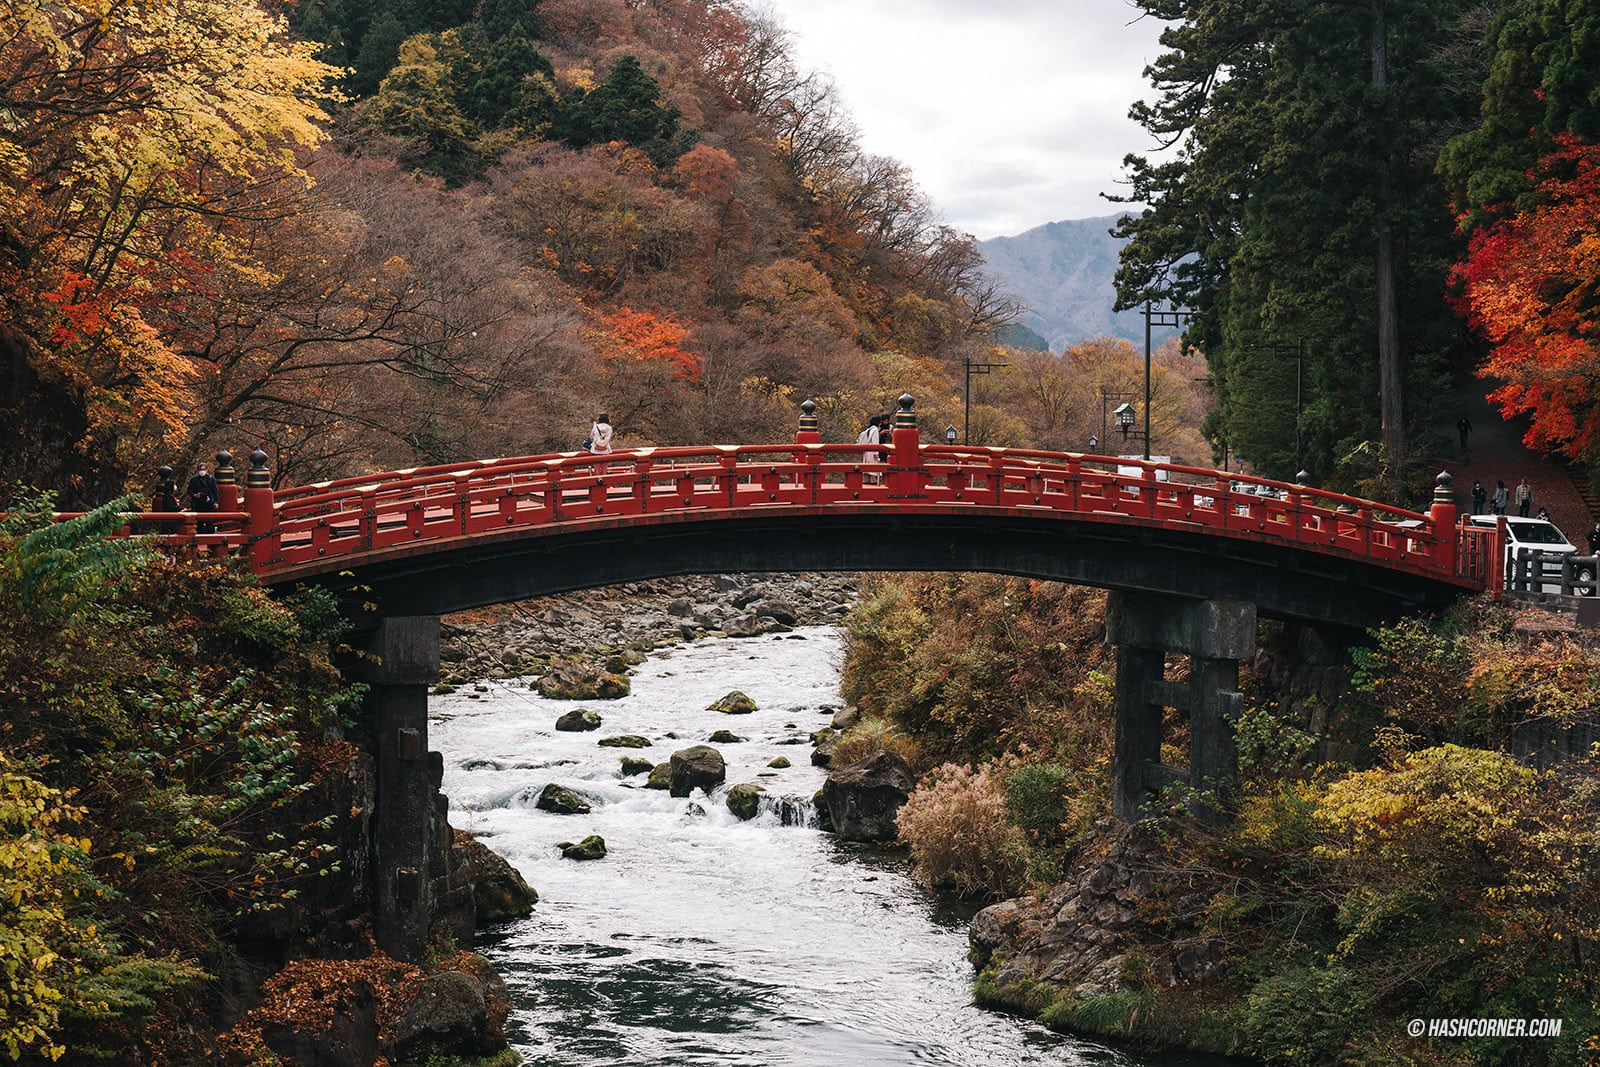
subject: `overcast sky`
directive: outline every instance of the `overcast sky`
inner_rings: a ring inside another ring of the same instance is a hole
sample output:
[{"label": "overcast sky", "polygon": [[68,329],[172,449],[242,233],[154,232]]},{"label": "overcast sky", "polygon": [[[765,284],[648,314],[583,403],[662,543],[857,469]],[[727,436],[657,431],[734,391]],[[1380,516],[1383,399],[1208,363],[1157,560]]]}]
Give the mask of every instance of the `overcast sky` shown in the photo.
[{"label": "overcast sky", "polygon": [[907,164],[946,222],[981,239],[1020,233],[1048,222],[1108,215],[1120,208],[1098,194],[1121,191],[1123,155],[1150,150],[1149,136],[1125,116],[1133,100],[1150,96],[1142,70],[1159,52],[1157,37],[1163,25],[1121,0],[756,0],[775,12],[792,33],[794,54],[802,66],[831,74],[858,127],[864,149]]}]

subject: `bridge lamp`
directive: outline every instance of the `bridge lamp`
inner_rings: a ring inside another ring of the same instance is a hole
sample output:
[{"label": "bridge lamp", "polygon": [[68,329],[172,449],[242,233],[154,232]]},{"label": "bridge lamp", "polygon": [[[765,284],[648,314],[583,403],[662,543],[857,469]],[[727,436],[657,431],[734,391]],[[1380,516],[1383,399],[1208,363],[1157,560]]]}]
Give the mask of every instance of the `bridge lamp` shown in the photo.
[{"label": "bridge lamp", "polygon": [[1088,439],[1088,448],[1092,451],[1098,447],[1100,442],[1098,436],[1091,434]]},{"label": "bridge lamp", "polygon": [[1123,439],[1127,438],[1136,420],[1136,415],[1131,403],[1124,402],[1112,412],[1117,426],[1121,429]]},{"label": "bridge lamp", "polygon": [[952,446],[956,443],[958,436],[957,428],[953,425],[948,425],[944,432],[944,439],[946,444]]}]

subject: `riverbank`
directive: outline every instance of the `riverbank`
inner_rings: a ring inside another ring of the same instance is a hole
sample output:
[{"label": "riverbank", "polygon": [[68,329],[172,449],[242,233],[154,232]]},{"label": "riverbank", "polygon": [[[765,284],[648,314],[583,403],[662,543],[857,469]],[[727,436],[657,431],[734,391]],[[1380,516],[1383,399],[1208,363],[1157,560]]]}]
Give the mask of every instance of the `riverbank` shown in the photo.
[{"label": "riverbank", "polygon": [[858,577],[850,574],[752,574],[663,578],[542,598],[447,616],[442,623],[440,684],[449,688],[472,682],[542,674],[556,660],[602,663],[611,656],[623,655],[622,667],[637,665],[639,654],[707,637],[752,637],[808,625],[843,625],[860,589]]}]

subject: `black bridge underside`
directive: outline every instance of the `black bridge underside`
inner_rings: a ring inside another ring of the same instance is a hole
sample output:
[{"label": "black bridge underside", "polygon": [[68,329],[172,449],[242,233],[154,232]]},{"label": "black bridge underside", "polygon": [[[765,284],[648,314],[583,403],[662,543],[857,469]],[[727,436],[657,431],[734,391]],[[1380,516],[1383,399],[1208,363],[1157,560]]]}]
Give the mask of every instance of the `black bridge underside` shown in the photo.
[{"label": "black bridge underside", "polygon": [[1262,541],[1218,537],[1215,532],[1012,515],[894,514],[862,511],[835,515],[721,515],[654,523],[621,523],[605,528],[546,529],[464,540],[452,548],[354,565],[341,573],[300,579],[336,591],[352,617],[436,615],[506,602],[645,579],[691,574],[786,572],[940,571],[990,572],[1118,590],[1165,594],[1183,598],[1252,601],[1263,617],[1362,630],[1411,612],[1443,609],[1464,592],[1453,584],[1368,563]]}]

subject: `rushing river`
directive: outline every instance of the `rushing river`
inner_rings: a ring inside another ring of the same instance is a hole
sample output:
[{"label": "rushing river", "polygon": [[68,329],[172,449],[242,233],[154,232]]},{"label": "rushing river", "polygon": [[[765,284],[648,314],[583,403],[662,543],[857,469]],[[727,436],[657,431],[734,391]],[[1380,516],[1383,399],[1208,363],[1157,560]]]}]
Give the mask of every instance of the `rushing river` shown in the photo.
[{"label": "rushing river", "polygon": [[[583,704],[605,718],[599,731],[555,732],[555,718],[579,704],[543,699],[520,683],[495,683],[432,699],[430,740],[444,755],[453,824],[471,830],[518,868],[541,895],[533,917],[504,927],[480,947],[506,978],[513,998],[513,1041],[529,1064],[541,1067],[905,1065],[1135,1064],[1148,1062],[971,1005],[965,916],[945,912],[911,878],[902,856],[849,849],[813,827],[782,822],[778,799],[792,796],[807,808],[824,775],[810,764],[809,732],[827,725],[838,705],[839,637],[828,628],[742,640],[710,640],[653,655],[634,675],[631,697]],[[680,800],[619,774],[621,755],[658,761],[725,728],[747,740],[716,745],[728,762],[727,784],[760,782],[769,798],[754,821],[740,822],[726,809],[721,791]],[[576,789],[594,806],[588,815],[554,815],[534,808],[539,792],[551,781]],[[600,861],[562,859],[556,843],[602,835],[610,853]],[[759,705],[752,715],[726,715],[704,709],[735,688]],[[643,751],[600,746],[601,738],[640,734],[654,743]],[[767,766],[780,755],[793,764],[784,770]]]}]

